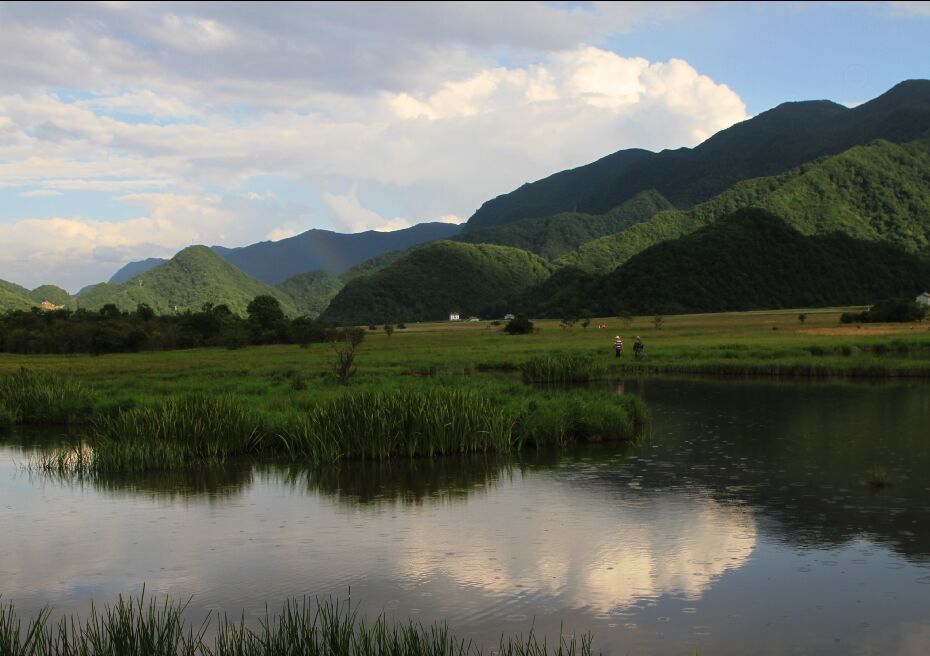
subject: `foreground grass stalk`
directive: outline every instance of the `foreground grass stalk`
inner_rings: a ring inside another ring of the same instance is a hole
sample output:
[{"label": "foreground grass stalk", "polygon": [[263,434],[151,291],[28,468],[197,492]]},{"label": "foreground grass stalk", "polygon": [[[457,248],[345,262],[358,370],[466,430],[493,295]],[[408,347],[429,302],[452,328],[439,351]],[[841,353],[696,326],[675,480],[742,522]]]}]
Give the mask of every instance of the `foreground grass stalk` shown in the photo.
[{"label": "foreground grass stalk", "polygon": [[[426,625],[412,622],[391,622],[382,614],[370,623],[360,616],[357,607],[346,601],[332,600],[288,600],[278,616],[267,614],[256,629],[245,624],[244,616],[237,621],[210,617],[198,626],[188,623],[184,616],[187,605],[153,598],[146,599],[144,591],[138,598],[120,596],[116,603],[99,613],[94,606],[86,620],[65,616],[56,625],[49,621],[50,611],[46,608],[24,623],[17,615],[13,604],[0,605],[0,652],[5,656],[222,656],[478,656],[484,651],[472,642],[456,638],[445,623]],[[589,656],[594,653],[590,633],[581,638],[561,636],[555,645],[540,641],[531,630],[526,636],[501,636],[496,653],[509,656]],[[212,641],[205,638],[211,629],[215,629]]]}]

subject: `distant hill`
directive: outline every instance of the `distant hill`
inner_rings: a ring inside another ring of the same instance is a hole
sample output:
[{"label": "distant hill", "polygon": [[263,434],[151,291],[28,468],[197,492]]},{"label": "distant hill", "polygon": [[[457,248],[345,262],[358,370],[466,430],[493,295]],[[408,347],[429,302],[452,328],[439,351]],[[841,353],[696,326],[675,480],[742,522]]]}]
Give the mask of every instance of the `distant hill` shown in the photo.
[{"label": "distant hill", "polygon": [[389,232],[368,231],[354,234],[346,234],[314,229],[293,237],[274,242],[262,242],[233,250],[225,255],[226,259],[241,270],[258,279],[269,284],[277,284],[297,274],[320,269],[337,275],[357,264],[391,251],[402,250],[426,242],[449,238],[460,231],[461,226],[443,223],[423,223],[405,229]]},{"label": "distant hill", "polygon": [[[298,274],[318,270],[340,274],[354,266],[391,251],[405,250],[425,242],[448,238],[460,233],[461,225],[434,222],[419,224],[405,229],[388,232],[369,231],[349,234],[313,229],[296,236],[276,241],[267,241],[236,248],[212,246],[212,250],[243,271],[263,282],[274,285]],[[110,278],[109,283],[121,283],[167,261],[161,257],[127,263]]]},{"label": "distant hill", "polygon": [[654,190],[648,190],[638,194],[631,199],[603,214],[598,215],[570,212],[540,219],[525,219],[493,227],[473,230],[456,236],[452,240],[472,243],[486,243],[510,246],[530,251],[551,260],[567,253],[594,239],[615,233],[648,219],[658,212],[675,208],[671,203]]},{"label": "distant hill", "polygon": [[500,317],[510,310],[509,301],[524,290],[548,277],[551,269],[548,263],[538,256],[522,250],[501,246],[441,241],[421,246],[379,271],[350,281],[331,302],[320,318],[337,323],[356,324],[444,320],[453,311],[460,312],[464,318],[470,315]]},{"label": "distant hill", "polygon": [[77,297],[79,308],[98,309],[109,302],[124,310],[134,310],[139,303],[146,303],[159,314],[188,310],[199,310],[205,303],[226,304],[235,313],[244,316],[249,302],[257,295],[269,294],[278,298],[286,314],[295,316],[299,314],[294,304],[285,294],[249,276],[227,262],[219,255],[206,246],[191,246],[181,251],[170,260],[119,284],[102,283],[83,292]]},{"label": "distant hill", "polygon": [[41,303],[46,300],[55,305],[59,305],[69,309],[75,309],[76,303],[66,291],[54,285],[43,285],[31,291],[17,284],[0,280],[0,312],[12,310],[28,310],[33,307],[41,307]]},{"label": "distant hill", "polygon": [[315,271],[294,276],[274,286],[282,293],[288,296],[293,302],[300,314],[311,317],[317,317],[325,310],[331,300],[343,288],[344,283],[340,277],[325,271]]},{"label": "distant hill", "polygon": [[43,301],[47,301],[52,304],[62,306],[67,309],[76,309],[77,306],[75,301],[67,291],[55,285],[43,285],[29,292],[28,296],[36,303],[40,305]]},{"label": "distant hill", "polygon": [[592,241],[555,261],[556,266],[604,272],[614,269],[639,252],[659,242],[680,237],[740,208],[754,206],[768,209],[805,234],[825,234],[839,231],[861,239],[890,242],[907,251],[930,256],[930,139],[903,144],[879,141],[801,166],[780,175],[745,181],[689,211],[664,211],[621,232]]},{"label": "distant hill", "polygon": [[29,290],[15,283],[0,280],[0,311],[21,310],[28,310],[36,304],[29,296]]},{"label": "distant hill", "polygon": [[621,308],[635,313],[721,311],[867,304],[889,297],[913,297],[930,286],[930,262],[890,245],[852,238],[844,234],[806,236],[789,226],[777,216],[760,209],[744,209],[680,239],[660,244],[640,253],[623,266],[603,278],[595,295],[602,310]]},{"label": "distant hill", "polygon": [[547,217],[566,212],[602,214],[647,190],[655,190],[679,208],[686,209],[724,191],[741,180],[774,175],[826,155],[836,154],[855,146],[882,139],[900,143],[917,139],[930,131],[930,80],[910,80],[899,84],[878,98],[851,109],[829,101],[815,101],[786,103],[718,133],[693,149],[685,148],[654,153],[638,149],[620,151],[587,165],[555,174],[485,202],[468,221],[464,233],[525,219]]}]

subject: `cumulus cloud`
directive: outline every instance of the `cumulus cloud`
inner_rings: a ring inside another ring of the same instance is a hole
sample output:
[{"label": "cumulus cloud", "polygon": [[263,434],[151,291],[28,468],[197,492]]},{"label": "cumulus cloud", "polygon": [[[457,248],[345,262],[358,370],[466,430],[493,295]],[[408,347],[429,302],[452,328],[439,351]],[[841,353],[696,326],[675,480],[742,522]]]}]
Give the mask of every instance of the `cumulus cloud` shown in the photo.
[{"label": "cumulus cloud", "polygon": [[[34,195],[82,190],[104,191],[141,208],[137,220],[120,223],[93,216],[66,218],[105,242],[116,240],[122,249],[150,243],[167,248],[193,241],[237,245],[260,239],[280,239],[314,226],[349,231],[399,229],[427,219],[460,222],[486,200],[530,181],[628,147],[662,148],[692,145],[747,116],[738,94],[678,59],[662,62],[623,56],[585,42],[700,9],[672,4],[562,6],[518,3],[495,5],[494,11],[468,4],[390,6],[330,4],[262,6],[198,4],[60,5],[53,13],[38,5],[0,5],[0,19],[9,38],[0,42],[0,132],[0,184]],[[243,190],[257,177],[280,179],[306,190],[314,210]],[[47,248],[61,236],[26,216],[2,230],[28,225],[41,246],[19,243],[24,252],[44,253],[43,273],[56,276]],[[74,258],[95,258],[89,246],[71,251]],[[16,277],[18,269],[5,268],[0,277]],[[68,260],[64,246],[56,257]]]}]

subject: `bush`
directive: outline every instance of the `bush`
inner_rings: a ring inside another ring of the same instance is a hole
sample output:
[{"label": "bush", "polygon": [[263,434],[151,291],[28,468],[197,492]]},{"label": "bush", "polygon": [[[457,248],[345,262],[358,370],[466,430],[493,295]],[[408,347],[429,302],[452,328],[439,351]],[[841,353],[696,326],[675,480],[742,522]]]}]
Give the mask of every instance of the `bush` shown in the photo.
[{"label": "bush", "polygon": [[509,334],[513,335],[524,334],[529,334],[534,332],[534,325],[526,316],[521,314],[510,320],[503,330]]}]

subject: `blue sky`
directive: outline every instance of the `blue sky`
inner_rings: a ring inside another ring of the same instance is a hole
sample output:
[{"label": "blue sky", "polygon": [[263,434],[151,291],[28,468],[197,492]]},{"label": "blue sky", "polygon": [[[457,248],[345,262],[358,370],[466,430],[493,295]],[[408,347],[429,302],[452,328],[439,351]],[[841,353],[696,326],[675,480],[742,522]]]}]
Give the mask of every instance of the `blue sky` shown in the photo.
[{"label": "blue sky", "polygon": [[71,290],[106,279],[128,260],[170,255],[191,243],[237,246],[320,228],[349,232],[398,229],[423,221],[463,222],[486,200],[527,182],[631,146],[657,149],[693,146],[716,132],[787,100],[830,99],[850,105],[872,99],[903,79],[930,76],[930,3],[524,3],[256,3],[67,3],[0,3],[0,278],[33,287],[50,281]]}]

